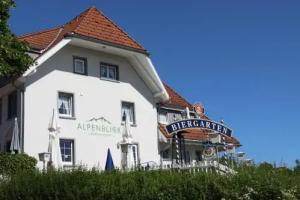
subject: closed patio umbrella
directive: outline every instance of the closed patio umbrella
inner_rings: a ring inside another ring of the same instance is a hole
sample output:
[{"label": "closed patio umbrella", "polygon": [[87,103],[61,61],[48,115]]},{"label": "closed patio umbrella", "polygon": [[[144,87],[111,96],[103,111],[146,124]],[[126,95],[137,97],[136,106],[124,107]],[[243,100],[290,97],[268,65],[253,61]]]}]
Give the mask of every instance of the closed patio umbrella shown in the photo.
[{"label": "closed patio umbrella", "polygon": [[135,167],[135,162],[133,150],[133,140],[131,128],[129,113],[128,111],[125,111],[124,114],[125,121],[123,129],[122,139],[123,139],[121,143],[122,148],[122,167],[128,170],[129,168],[129,170],[134,167]]},{"label": "closed patio umbrella", "polygon": [[48,127],[49,133],[49,137],[48,152],[51,153],[51,157],[50,159],[51,163],[54,168],[60,168],[62,165],[62,160],[61,153],[59,145],[59,138],[58,136],[60,128],[58,125],[57,121],[56,114],[55,110],[53,108],[53,113]]},{"label": "closed patio umbrella", "polygon": [[110,150],[111,149],[108,149],[106,162],[105,169],[106,171],[110,171],[114,170],[114,165],[112,157]]},{"label": "closed patio umbrella", "polygon": [[123,139],[123,143],[126,143],[131,144],[132,142],[132,135],[131,130],[130,119],[129,114],[128,112],[124,112],[124,116],[123,117],[125,118],[125,122],[123,132],[123,136],[122,134]]},{"label": "closed patio umbrella", "polygon": [[12,138],[10,147],[10,151],[13,153],[20,153],[20,147],[19,132],[17,117],[16,119],[15,117],[13,130],[12,134]]}]

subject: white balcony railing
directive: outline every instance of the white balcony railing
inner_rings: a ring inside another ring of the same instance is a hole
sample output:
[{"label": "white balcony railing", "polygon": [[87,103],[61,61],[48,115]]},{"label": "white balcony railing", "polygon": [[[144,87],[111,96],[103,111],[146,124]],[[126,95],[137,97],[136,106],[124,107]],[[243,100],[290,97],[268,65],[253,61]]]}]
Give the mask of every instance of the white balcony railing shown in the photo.
[{"label": "white balcony railing", "polygon": [[176,164],[170,160],[164,160],[162,165],[157,165],[157,164],[153,162],[149,162],[141,164],[140,169],[147,171],[148,170],[172,170],[170,169],[186,170],[192,172],[201,172],[199,171],[208,172],[212,172],[214,171],[221,174],[236,174],[237,172],[227,166],[220,163],[216,161],[204,161],[196,162],[189,164]]}]

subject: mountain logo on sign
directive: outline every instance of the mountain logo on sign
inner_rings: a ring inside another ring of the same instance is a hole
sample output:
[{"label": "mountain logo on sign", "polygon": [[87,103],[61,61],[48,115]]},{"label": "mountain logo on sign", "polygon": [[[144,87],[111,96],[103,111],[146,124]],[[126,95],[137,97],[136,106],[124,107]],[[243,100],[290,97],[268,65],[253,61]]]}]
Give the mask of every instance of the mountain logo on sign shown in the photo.
[{"label": "mountain logo on sign", "polygon": [[98,121],[110,124],[112,123],[103,117],[99,117],[101,118],[93,118],[87,121],[90,122],[100,122]]}]

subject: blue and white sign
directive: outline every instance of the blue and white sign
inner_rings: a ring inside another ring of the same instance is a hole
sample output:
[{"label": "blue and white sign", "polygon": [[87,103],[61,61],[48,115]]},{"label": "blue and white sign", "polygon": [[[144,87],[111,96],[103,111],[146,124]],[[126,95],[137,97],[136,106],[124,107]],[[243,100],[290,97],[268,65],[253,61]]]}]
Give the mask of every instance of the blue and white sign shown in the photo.
[{"label": "blue and white sign", "polygon": [[224,134],[228,136],[231,136],[232,132],[232,130],[222,124],[212,121],[208,120],[198,119],[186,119],[188,120],[183,120],[175,122],[166,126],[167,131],[171,134],[172,133],[185,130],[187,129],[194,128],[206,129],[213,130],[219,133]]}]

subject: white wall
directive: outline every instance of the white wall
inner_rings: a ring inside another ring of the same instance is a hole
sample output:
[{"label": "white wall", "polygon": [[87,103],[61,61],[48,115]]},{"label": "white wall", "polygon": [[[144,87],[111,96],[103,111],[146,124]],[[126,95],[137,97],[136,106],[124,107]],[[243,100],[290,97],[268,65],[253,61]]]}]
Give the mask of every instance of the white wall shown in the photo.
[{"label": "white wall", "polygon": [[[75,154],[76,164],[87,164],[89,167],[100,166],[104,168],[106,159],[107,149],[111,149],[113,159],[116,166],[120,166],[121,151],[117,148],[117,144],[121,139],[121,134],[113,135],[88,135],[76,130],[77,122],[85,122],[94,117],[104,117],[117,126],[121,126],[121,101],[126,101],[135,103],[136,122],[137,126],[132,128],[133,136],[133,141],[139,142],[141,162],[154,161],[158,163],[159,159],[157,139],[157,114],[153,96],[151,92],[130,65],[125,58],[118,57],[74,46],[66,46],[60,51],[38,68],[36,73],[30,76],[26,81],[25,104],[25,119],[24,136],[25,142],[24,147],[25,152],[32,156],[38,158],[38,153],[47,151],[48,141],[48,124],[52,113],[52,109],[57,107],[57,101],[58,91],[73,93],[75,101],[75,115],[76,119],[58,119],[61,128],[60,138],[71,138],[75,140]],[[119,65],[120,82],[115,82],[100,80],[100,62],[104,62]],[[88,62],[88,76],[73,74],[73,56],[87,57]]]}]

